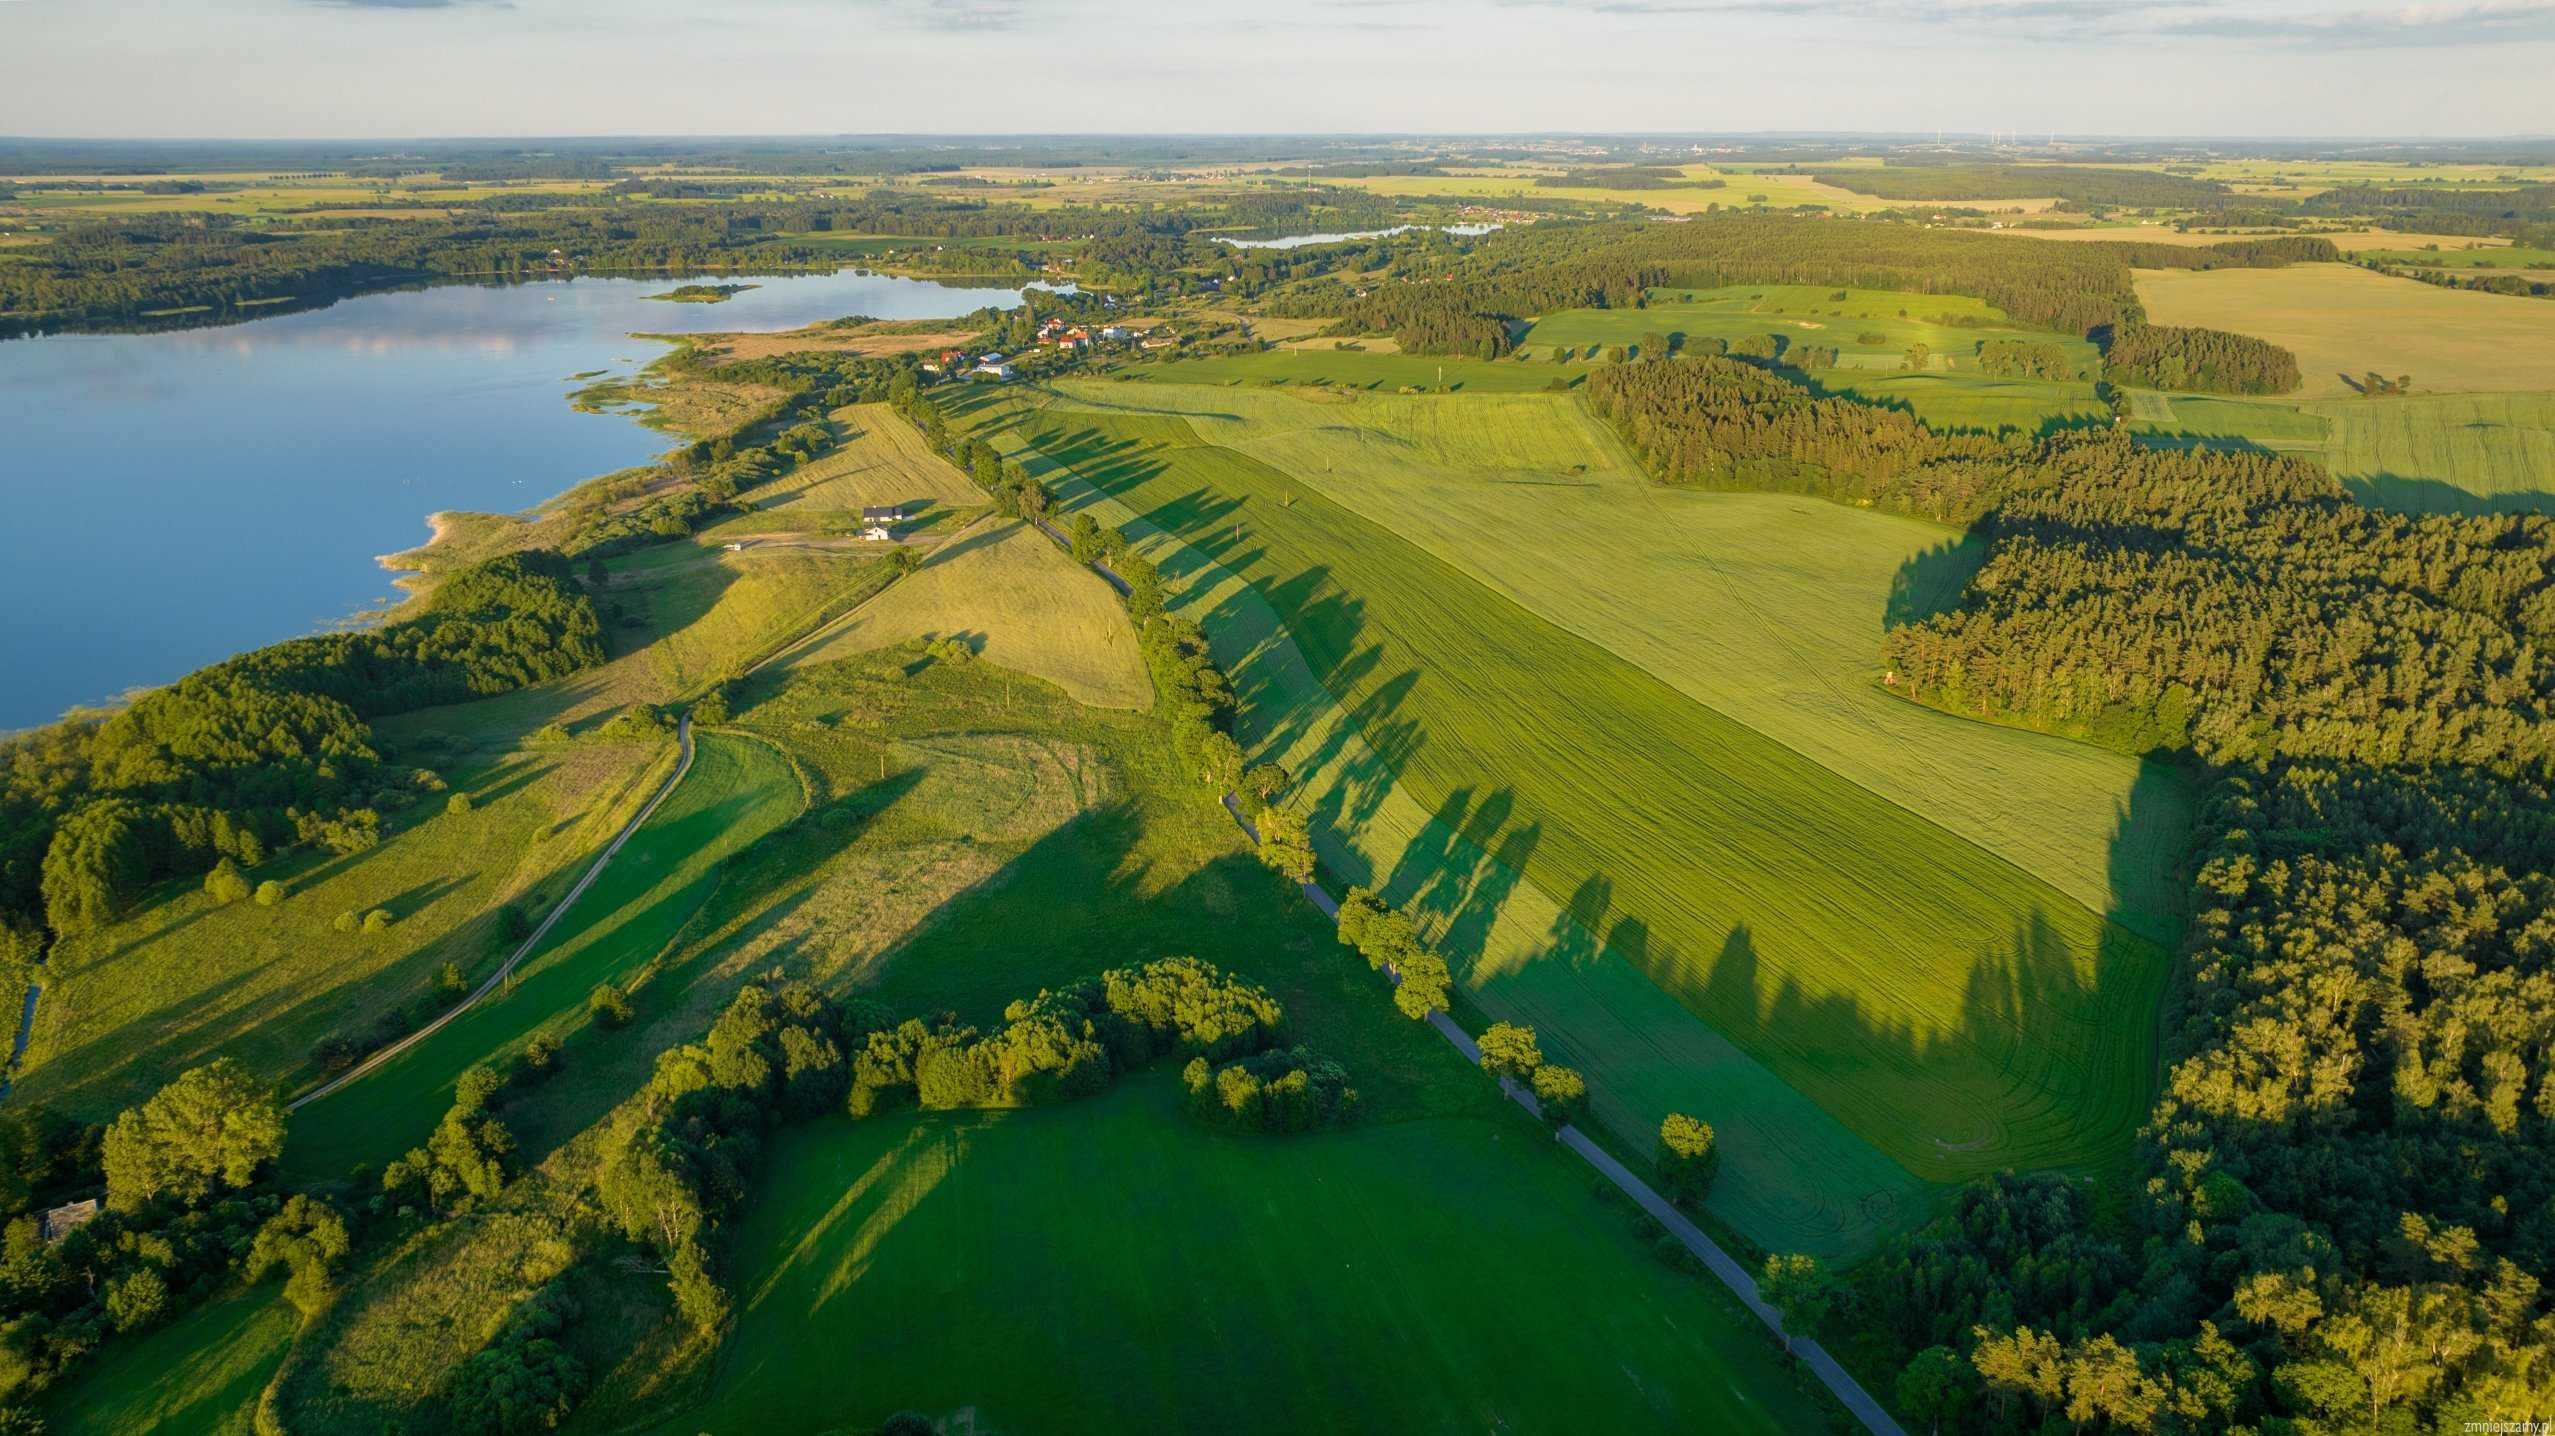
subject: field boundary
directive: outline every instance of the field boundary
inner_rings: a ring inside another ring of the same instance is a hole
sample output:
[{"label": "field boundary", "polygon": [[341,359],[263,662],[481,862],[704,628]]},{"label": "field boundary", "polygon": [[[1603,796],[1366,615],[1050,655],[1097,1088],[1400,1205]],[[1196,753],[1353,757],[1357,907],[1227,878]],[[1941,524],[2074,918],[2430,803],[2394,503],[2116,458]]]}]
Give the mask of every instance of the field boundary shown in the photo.
[{"label": "field boundary", "polygon": [[[1906,1436],[1885,1407],[1811,1337],[1788,1335],[1778,1312],[1761,1298],[1755,1280],[1718,1243],[1620,1161],[1570,1123],[1556,1130],[1556,1140],[1588,1163],[1674,1236],[1805,1364],[1872,1436]],[[1427,1022],[1471,1064],[1480,1064],[1479,1046],[1444,1010],[1430,1011]],[[1302,883],[1303,896],[1328,920],[1338,923],[1338,905],[1316,881]],[[1534,1095],[1503,1076],[1498,1081],[1504,1095],[1540,1119],[1542,1106]],[[1219,799],[1231,818],[1256,847],[1261,838],[1232,793]],[[1384,970],[1389,982],[1400,980],[1388,964]]]},{"label": "field boundary", "polygon": [[631,836],[646,822],[687,773],[695,756],[689,713],[678,719],[678,760],[673,770],[619,830],[573,886],[556,903],[519,947],[474,991],[426,1025],[375,1052],[344,1073],[292,1099],[287,1105],[288,1114],[331,1094],[412,1048],[469,1011],[507,980],[521,962],[543,942],[555,924],[603,872]]}]

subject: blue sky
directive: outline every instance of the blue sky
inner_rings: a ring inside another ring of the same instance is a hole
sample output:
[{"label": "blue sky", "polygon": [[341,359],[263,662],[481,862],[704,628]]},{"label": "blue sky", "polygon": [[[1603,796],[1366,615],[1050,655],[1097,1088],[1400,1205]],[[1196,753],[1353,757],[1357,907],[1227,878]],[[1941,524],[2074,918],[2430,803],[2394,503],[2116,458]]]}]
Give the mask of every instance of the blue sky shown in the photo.
[{"label": "blue sky", "polygon": [[1977,130],[2142,135],[2495,135],[2555,133],[2555,0],[2436,0],[2392,5],[2310,0],[1187,0],[517,0],[0,0],[0,135],[231,137],[775,133]]}]

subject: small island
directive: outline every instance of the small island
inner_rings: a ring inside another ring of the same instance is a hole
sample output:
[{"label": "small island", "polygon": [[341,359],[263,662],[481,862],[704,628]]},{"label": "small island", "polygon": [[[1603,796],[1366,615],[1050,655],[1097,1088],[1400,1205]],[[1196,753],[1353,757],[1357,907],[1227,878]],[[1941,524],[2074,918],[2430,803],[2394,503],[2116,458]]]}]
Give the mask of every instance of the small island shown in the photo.
[{"label": "small island", "polygon": [[664,293],[648,296],[652,300],[686,303],[722,303],[740,293],[760,287],[749,283],[728,284],[686,284]]}]

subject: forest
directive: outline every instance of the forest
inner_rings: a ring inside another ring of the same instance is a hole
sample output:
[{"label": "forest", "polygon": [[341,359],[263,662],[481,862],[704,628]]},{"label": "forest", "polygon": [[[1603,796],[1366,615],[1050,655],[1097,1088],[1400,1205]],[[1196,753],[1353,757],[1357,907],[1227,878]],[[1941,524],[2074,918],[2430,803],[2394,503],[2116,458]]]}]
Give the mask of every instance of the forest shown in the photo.
[{"label": "forest", "polygon": [[1774,376],[1708,357],[1628,364],[1594,375],[1590,395],[1662,479],[1769,483],[1946,517],[1975,513],[1989,553],[1957,609],[1892,630],[1883,645],[1892,687],[1922,702],[2193,763],[2207,785],[2164,1086],[2140,1139],[2137,1194],[2115,1215],[2056,1179],[2003,1176],[1973,1185],[1946,1215],[1858,1270],[1838,1319],[1884,1355],[1902,1414],[1952,1430],[2028,1431],[2097,1420],[2127,1431],[2203,1431],[2295,1421],[2298,1429],[2448,1429],[2493,1413],[2544,1409],[2555,1392],[2555,1325],[2535,1278],[2555,1257],[2555,917],[2552,669],[2538,648],[2555,636],[2555,523],[2531,515],[2403,517],[2355,505],[2320,467],[2273,455],[2146,449],[2108,432],[1966,451],[1824,401],[1781,398]]}]

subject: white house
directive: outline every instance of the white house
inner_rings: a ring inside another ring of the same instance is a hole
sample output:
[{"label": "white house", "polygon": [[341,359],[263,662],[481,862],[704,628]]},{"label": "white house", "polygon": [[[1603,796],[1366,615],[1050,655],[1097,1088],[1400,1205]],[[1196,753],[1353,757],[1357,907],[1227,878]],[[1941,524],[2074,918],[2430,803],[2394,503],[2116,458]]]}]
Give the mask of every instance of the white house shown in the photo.
[{"label": "white house", "polygon": [[1007,380],[1013,377],[1016,371],[1011,364],[1003,362],[986,362],[980,364],[973,372],[976,376],[988,377],[998,380]]}]

